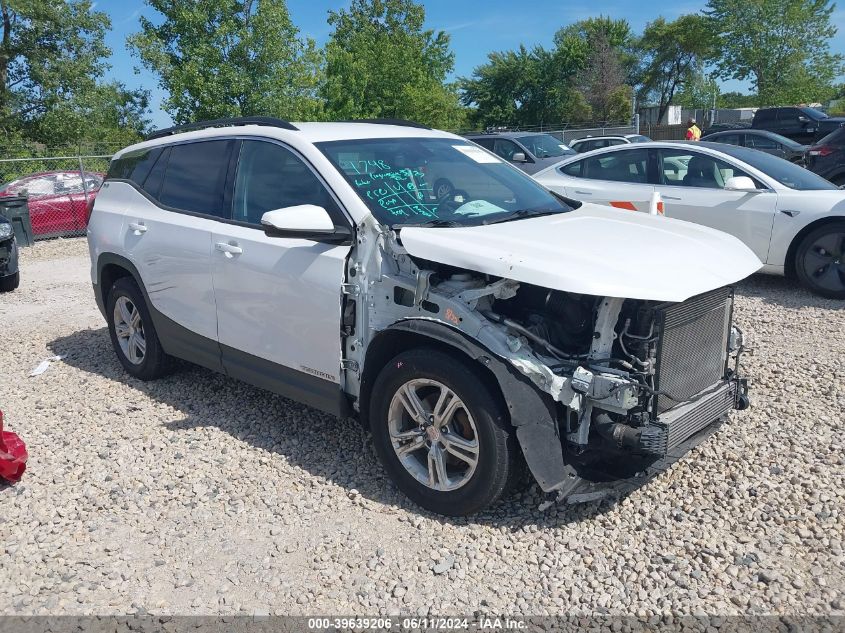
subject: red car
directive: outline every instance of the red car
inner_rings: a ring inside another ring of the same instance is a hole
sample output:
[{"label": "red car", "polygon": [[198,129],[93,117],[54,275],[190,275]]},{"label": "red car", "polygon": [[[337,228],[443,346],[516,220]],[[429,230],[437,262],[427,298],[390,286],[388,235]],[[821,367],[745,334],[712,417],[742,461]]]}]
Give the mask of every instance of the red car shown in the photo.
[{"label": "red car", "polygon": [[0,196],[27,196],[32,226],[33,235],[46,237],[73,234],[84,234],[87,224],[87,203],[94,198],[102,185],[104,174],[95,172],[82,172],[78,171],[57,171],[37,173],[18,179],[0,186]]}]

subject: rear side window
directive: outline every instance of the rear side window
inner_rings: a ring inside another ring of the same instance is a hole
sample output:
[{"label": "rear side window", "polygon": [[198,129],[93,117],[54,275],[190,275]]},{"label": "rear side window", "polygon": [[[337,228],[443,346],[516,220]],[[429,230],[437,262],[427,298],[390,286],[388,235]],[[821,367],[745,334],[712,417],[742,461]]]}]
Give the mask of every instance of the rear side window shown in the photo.
[{"label": "rear side window", "polygon": [[107,176],[108,179],[118,179],[129,180],[140,186],[141,186],[161,153],[162,147],[156,147],[151,149],[134,151],[123,155],[118,159],[114,160],[110,165]]},{"label": "rear side window", "polygon": [[164,205],[185,211],[221,217],[228,216],[224,209],[224,187],[231,149],[234,141],[220,140],[218,141],[203,141],[172,146],[159,196],[160,202]]},{"label": "rear side window", "polygon": [[757,110],[754,116],[754,120],[757,122],[771,122],[775,120],[777,110],[773,108],[769,109],[765,109]]},{"label": "rear side window", "polygon": [[169,159],[171,148],[167,147],[159,155],[158,159],[150,171],[145,181],[141,183],[144,191],[154,198],[158,199],[159,194],[164,175]]},{"label": "rear side window", "polygon": [[494,144],[494,139],[490,138],[472,138],[471,141],[478,144],[487,149],[492,151]]},{"label": "rear side window", "polygon": [[648,150],[644,149],[633,149],[606,153],[583,160],[582,177],[594,179],[631,183],[639,183],[643,184],[648,182],[647,170]]},{"label": "rear side window", "polygon": [[571,163],[560,168],[560,172],[565,175],[576,177],[581,177],[582,167],[584,161],[576,161],[578,162]]}]

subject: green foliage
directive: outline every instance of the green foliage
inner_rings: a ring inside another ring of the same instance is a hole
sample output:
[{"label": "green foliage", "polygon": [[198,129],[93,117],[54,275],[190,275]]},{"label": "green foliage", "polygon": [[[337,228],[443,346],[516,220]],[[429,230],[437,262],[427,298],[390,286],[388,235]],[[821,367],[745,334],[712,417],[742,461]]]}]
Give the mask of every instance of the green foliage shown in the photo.
[{"label": "green foliage", "polygon": [[713,107],[714,99],[715,95],[718,103],[719,84],[714,76],[706,73],[701,65],[689,69],[688,76],[681,91],[676,96],[674,103],[683,107],[691,109],[709,109]]},{"label": "green foliage", "polygon": [[643,33],[635,45],[643,60],[638,73],[639,94],[642,101],[659,105],[659,115],[661,119],[678,91],[683,90],[688,100],[695,87],[691,86],[698,75],[697,68],[715,57],[717,41],[708,19],[702,15],[692,14],[681,16],[670,22],[661,17],[646,25]]},{"label": "green foliage", "polygon": [[159,25],[145,17],[140,18],[141,31],[129,38],[128,45],[146,67],[158,76],[160,85],[168,94],[163,106],[176,123],[233,116],[265,115],[297,120],[318,118],[323,110],[317,94],[322,72],[322,58],[313,40],[300,38],[298,30],[292,23],[284,0],[146,0],[163,18]]},{"label": "green foliage", "polygon": [[759,105],[777,105],[825,100],[832,94],[831,83],[843,70],[843,56],[831,53],[829,41],[837,32],[830,19],[836,5],[824,0],[709,0],[706,12],[719,39],[720,61],[717,67],[721,78],[745,80],[750,79],[759,97]]},{"label": "green foliage", "polygon": [[753,94],[745,94],[735,91],[719,94],[717,98],[717,108],[732,108],[759,107],[759,98]]},{"label": "green foliage", "polygon": [[329,117],[340,119],[367,118],[397,118],[413,120],[441,128],[457,128],[461,126],[464,114],[460,106],[456,87],[445,82],[454,65],[454,56],[449,47],[448,34],[424,29],[425,12],[423,6],[411,0],[353,0],[349,8],[330,12],[328,20],[333,29],[326,46],[326,80],[322,90]]},{"label": "green foliage", "polygon": [[576,122],[594,119],[621,120],[629,118],[631,93],[626,83],[633,61],[630,45],[632,41],[629,25],[626,21],[600,17],[576,23],[559,30],[555,36],[554,49],[548,49],[538,46],[530,50],[522,46],[517,50],[489,53],[487,63],[475,68],[472,76],[461,80],[462,100],[466,106],[475,106],[470,121],[473,127],[480,128],[495,125],[522,126],[551,125],[563,122]]},{"label": "green foliage", "polygon": [[0,124],[7,133],[13,129],[18,129],[36,120],[57,105],[77,97],[93,87],[105,68],[103,59],[109,52],[104,43],[104,35],[110,24],[106,13],[93,11],[90,0],[1,0],[0,7],[3,23],[0,44]]}]

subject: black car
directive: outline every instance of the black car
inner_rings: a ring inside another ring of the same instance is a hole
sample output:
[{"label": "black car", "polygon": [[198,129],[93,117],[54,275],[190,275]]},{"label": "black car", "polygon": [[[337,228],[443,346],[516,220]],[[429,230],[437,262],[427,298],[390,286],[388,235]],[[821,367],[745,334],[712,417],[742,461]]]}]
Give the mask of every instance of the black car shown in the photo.
[{"label": "black car", "polygon": [[786,107],[764,108],[756,111],[752,122],[752,128],[771,131],[796,141],[809,144],[821,138],[845,124],[845,117],[830,117],[824,112],[808,107]]},{"label": "black car", "polygon": [[567,156],[575,154],[563,141],[549,134],[543,133],[521,132],[491,132],[493,133],[470,134],[466,135],[467,139],[493,152],[505,160],[512,163],[528,174],[532,174],[551,165],[555,164]]},{"label": "black car", "polygon": [[17,288],[19,284],[20,278],[18,263],[18,249],[12,224],[8,219],[0,214],[0,292],[8,292]]},{"label": "black car", "polygon": [[776,133],[763,130],[741,129],[709,132],[702,136],[702,140],[741,146],[752,148],[783,158],[797,164],[803,165],[808,147]]},{"label": "black car", "polygon": [[845,126],[821,139],[818,143],[809,147],[807,154],[807,168],[841,187],[845,187]]}]

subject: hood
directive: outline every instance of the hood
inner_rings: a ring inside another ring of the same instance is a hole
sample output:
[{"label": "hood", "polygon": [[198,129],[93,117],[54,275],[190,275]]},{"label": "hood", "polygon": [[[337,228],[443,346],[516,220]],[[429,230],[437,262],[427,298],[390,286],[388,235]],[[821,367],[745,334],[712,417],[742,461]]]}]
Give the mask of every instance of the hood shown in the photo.
[{"label": "hood", "polygon": [[591,295],[675,302],[743,279],[758,270],[762,264],[749,248],[733,236],[699,225],[658,216],[614,210],[591,204],[584,204],[575,211],[490,225],[458,228],[408,227],[401,229],[401,242],[410,255],[436,262],[552,289]]}]

